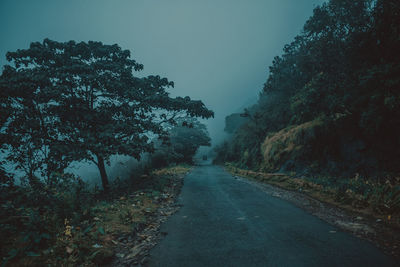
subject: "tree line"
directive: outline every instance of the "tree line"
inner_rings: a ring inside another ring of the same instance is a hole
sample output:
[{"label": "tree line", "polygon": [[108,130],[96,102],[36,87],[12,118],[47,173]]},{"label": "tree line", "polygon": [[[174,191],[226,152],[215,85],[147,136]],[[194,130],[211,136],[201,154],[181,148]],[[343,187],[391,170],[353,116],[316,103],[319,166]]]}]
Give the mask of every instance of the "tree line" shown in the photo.
[{"label": "tree line", "polygon": [[312,141],[301,144],[301,155],[284,157],[293,161],[287,170],[292,171],[306,168],[316,172],[327,171],[331,173],[347,175],[358,173],[365,175],[373,175],[378,171],[385,171],[391,173],[400,171],[398,162],[400,158],[400,38],[400,2],[393,0],[331,0],[314,9],[313,15],[306,22],[301,33],[289,44],[285,45],[282,55],[275,57],[269,69],[269,75],[260,94],[258,102],[240,115],[235,113],[227,118],[227,130],[233,133],[231,139],[218,147],[217,162],[233,162],[240,167],[250,169],[280,170],[283,165],[272,167],[266,163],[262,143],[275,134],[290,134],[289,130],[314,121]]}]

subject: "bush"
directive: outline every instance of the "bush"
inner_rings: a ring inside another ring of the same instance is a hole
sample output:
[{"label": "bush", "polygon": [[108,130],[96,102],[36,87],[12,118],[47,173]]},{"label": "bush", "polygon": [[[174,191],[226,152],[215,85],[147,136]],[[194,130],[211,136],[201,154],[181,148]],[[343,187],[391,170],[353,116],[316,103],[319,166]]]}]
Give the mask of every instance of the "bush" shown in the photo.
[{"label": "bush", "polygon": [[4,184],[0,186],[0,201],[2,204],[0,212],[0,238],[3,244],[0,251],[0,255],[4,259],[3,263],[12,262],[18,258],[23,257],[27,258],[27,263],[33,261],[53,246],[54,246],[59,235],[64,229],[66,220],[70,220],[73,225],[82,225],[85,220],[90,220],[91,218],[89,206],[94,203],[94,195],[88,191],[87,185],[80,179],[68,174],[62,175],[53,175],[51,187],[40,182],[35,188],[27,186],[20,186],[12,184]]}]

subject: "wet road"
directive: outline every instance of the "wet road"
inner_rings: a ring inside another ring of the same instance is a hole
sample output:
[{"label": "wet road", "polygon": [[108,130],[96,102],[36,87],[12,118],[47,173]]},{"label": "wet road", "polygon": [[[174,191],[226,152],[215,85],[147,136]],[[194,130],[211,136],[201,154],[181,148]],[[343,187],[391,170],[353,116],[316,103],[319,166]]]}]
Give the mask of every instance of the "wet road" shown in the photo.
[{"label": "wet road", "polygon": [[371,244],[343,232],[283,200],[273,197],[254,186],[235,178],[220,167],[208,165],[196,167],[186,178],[178,201],[184,206],[163,225],[161,231],[169,233],[151,252],[149,266],[247,266],[390,266],[396,266],[394,260],[386,256]]}]

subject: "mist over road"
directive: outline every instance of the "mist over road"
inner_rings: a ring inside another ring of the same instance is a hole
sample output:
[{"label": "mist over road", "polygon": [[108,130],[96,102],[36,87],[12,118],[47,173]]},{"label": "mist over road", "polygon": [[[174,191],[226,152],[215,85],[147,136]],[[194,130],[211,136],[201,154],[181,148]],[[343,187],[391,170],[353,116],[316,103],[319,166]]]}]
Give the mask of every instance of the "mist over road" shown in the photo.
[{"label": "mist over road", "polygon": [[386,256],[371,244],[341,231],[289,203],[268,194],[256,187],[233,177],[218,166],[197,166],[186,178],[179,201],[184,206],[163,225],[161,231],[167,232],[167,236],[151,251],[149,266],[395,266],[394,260]]}]

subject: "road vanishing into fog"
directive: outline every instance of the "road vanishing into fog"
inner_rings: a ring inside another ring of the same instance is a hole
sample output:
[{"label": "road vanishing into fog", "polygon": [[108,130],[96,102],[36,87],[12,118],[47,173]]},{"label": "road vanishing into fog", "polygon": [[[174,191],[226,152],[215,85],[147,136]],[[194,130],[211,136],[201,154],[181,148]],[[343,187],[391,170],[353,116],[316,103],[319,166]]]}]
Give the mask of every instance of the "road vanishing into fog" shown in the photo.
[{"label": "road vanishing into fog", "polygon": [[345,233],[283,200],[272,196],[251,184],[235,178],[220,167],[210,165],[197,167],[187,176],[178,202],[183,205],[177,213],[171,216],[167,222],[162,226],[161,231],[168,232],[166,236],[150,253],[149,266],[183,266],[187,267],[204,266],[320,266],[395,266],[394,260],[386,256],[371,244]]}]

